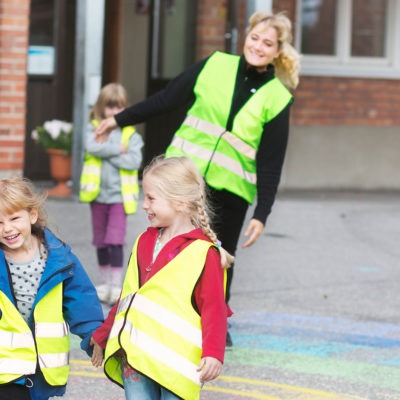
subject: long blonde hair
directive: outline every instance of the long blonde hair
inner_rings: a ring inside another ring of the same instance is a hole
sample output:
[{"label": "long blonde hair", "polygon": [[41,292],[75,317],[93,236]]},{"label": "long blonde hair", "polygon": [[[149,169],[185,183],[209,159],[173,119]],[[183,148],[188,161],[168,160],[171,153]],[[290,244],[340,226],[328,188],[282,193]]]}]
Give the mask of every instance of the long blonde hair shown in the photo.
[{"label": "long blonde hair", "polygon": [[117,107],[124,108],[128,106],[128,95],[126,90],[121,84],[117,83],[109,83],[102,88],[98,96],[97,100],[92,109],[90,113],[90,120],[95,120],[100,121],[105,119],[105,109],[107,106],[112,107]]},{"label": "long blonde hair", "polygon": [[186,211],[189,215],[192,224],[196,227],[201,228],[203,232],[213,243],[219,247],[221,254],[221,263],[223,267],[228,267],[233,262],[234,258],[221,247],[216,234],[211,228],[209,215],[210,211],[206,198],[205,185],[204,181],[193,161],[187,157],[174,157],[166,158],[162,155],[153,159],[143,172],[143,178],[150,177],[152,183],[163,197],[167,200],[175,203],[184,201],[187,205]]},{"label": "long blonde hair", "polygon": [[290,19],[282,12],[274,14],[258,11],[249,16],[249,24],[246,31],[247,35],[257,24],[264,23],[265,28],[271,27],[276,30],[278,38],[278,48],[280,52],[279,56],[273,61],[275,67],[276,75],[282,82],[286,86],[290,89],[295,89],[299,82],[300,56],[296,49],[291,44],[293,39],[292,34],[292,25]]},{"label": "long blonde hair", "polygon": [[38,237],[43,244],[44,242],[44,236],[43,229],[47,223],[47,215],[44,208],[46,198],[45,194],[36,191],[31,181],[26,178],[18,176],[12,176],[14,177],[0,179],[0,212],[8,214],[11,214],[21,210],[25,210],[29,212],[34,209],[37,209],[38,217],[36,223],[31,228],[32,233]]}]

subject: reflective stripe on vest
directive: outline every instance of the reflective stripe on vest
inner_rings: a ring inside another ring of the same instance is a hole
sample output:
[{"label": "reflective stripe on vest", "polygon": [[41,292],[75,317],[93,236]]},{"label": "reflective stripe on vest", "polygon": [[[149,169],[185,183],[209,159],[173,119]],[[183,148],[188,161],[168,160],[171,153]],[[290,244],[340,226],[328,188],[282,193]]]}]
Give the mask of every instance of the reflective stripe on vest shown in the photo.
[{"label": "reflective stripe on vest", "polygon": [[223,137],[227,142],[239,152],[243,154],[249,158],[255,161],[256,155],[256,151],[250,146],[245,142],[231,133],[232,132],[227,131],[222,127],[201,119],[192,115],[187,115],[183,123],[184,124],[195,128],[200,131],[214,136],[218,138]]},{"label": "reflective stripe on vest", "polygon": [[202,272],[209,247],[214,244],[201,240],[196,240],[188,246],[139,289],[138,271],[136,253],[138,241],[135,243],[122,290],[121,299],[107,345],[105,357],[105,371],[110,378],[122,385],[121,373],[113,356],[121,346],[126,351],[128,362],[133,368],[148,376],[177,395],[188,400],[199,399],[200,387],[198,367],[201,357],[201,346],[202,342],[200,317],[194,309],[190,300],[197,282]]},{"label": "reflective stripe on vest", "polygon": [[189,154],[193,157],[196,157],[208,163],[211,158],[213,162],[226,169],[230,171],[234,174],[241,177],[244,180],[253,185],[256,185],[256,174],[245,171],[240,163],[220,153],[213,153],[213,151],[204,148],[182,138],[177,136],[175,136],[171,142],[171,146],[178,148],[182,151],[182,154]]},{"label": "reflective stripe on vest", "polygon": [[47,383],[54,386],[63,385],[67,383],[69,372],[69,331],[63,316],[63,284],[60,283],[47,293],[37,304],[34,310],[35,330],[35,337],[38,354],[39,366]]},{"label": "reflective stripe on vest", "polygon": [[[80,202],[91,202],[95,200],[99,194],[101,182],[101,170],[102,162],[101,158],[93,156],[86,152],[80,179]],[[119,172],[121,184],[121,192],[124,208],[126,214],[131,214],[136,213],[139,196],[138,171],[134,170],[119,169]],[[121,144],[127,147],[131,136],[136,132],[134,126],[127,126],[122,129],[121,140]],[[94,126],[98,126],[98,121],[92,121]]]},{"label": "reflective stripe on vest", "polygon": [[194,90],[196,99],[189,111],[186,119],[175,134],[174,138],[166,152],[167,157],[187,155],[191,157],[209,185],[218,190],[225,189],[241,197],[251,204],[254,200],[256,193],[256,155],[265,125],[274,118],[291,102],[292,95],[276,77],[262,86],[254,93],[237,113],[234,118],[230,132],[226,130],[240,57],[223,53],[216,52],[208,59],[197,80]]},{"label": "reflective stripe on vest", "polygon": [[1,312],[0,325],[0,384],[6,384],[26,375],[35,374],[37,362],[36,351],[33,335],[27,324],[20,314],[15,306],[4,293],[0,291],[0,308]]}]

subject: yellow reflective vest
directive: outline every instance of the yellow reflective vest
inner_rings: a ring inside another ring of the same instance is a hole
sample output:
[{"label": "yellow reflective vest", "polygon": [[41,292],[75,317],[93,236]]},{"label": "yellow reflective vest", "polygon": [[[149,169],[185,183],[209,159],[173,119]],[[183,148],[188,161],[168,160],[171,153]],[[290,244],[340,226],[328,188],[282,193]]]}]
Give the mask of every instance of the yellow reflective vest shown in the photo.
[{"label": "yellow reflective vest", "polygon": [[62,307],[63,286],[61,282],[42,298],[34,309],[35,331],[33,335],[29,327],[15,306],[1,290],[0,293],[0,307],[1,311],[0,328],[0,384],[6,384],[28,375],[35,374],[38,362],[47,384],[55,386],[61,386],[67,383],[69,371],[68,357],[69,349],[69,335],[67,326],[63,318]]},{"label": "yellow reflective vest", "polygon": [[[99,194],[100,190],[101,176],[101,170],[102,162],[101,158],[94,156],[86,152],[84,160],[82,172],[80,180],[80,202],[91,202],[95,200]],[[137,208],[139,192],[138,175],[138,170],[128,170],[120,168],[121,192],[124,208],[126,214],[132,214],[136,212]],[[132,135],[136,132],[133,126],[122,127],[121,144],[127,146]],[[98,126],[98,121],[94,120],[92,122],[94,126]]]},{"label": "yellow reflective vest", "polygon": [[201,318],[192,306],[191,297],[203,270],[208,250],[213,244],[200,238],[189,245],[143,285],[139,288],[139,278],[137,262],[137,251],[138,239],[134,245],[122,291],[120,301],[113,326],[109,336],[105,353],[105,374],[118,385],[123,386],[120,363],[115,354],[122,348],[126,353],[128,363],[132,368],[154,380],[164,387],[186,400],[199,400],[201,386],[197,369],[201,359],[202,343]]},{"label": "yellow reflective vest", "polygon": [[208,185],[218,190],[225,189],[244,199],[249,203],[253,203],[256,193],[256,155],[265,125],[280,113],[291,101],[292,95],[276,77],[262,86],[252,95],[235,116],[231,131],[226,130],[235,86],[240,57],[238,56],[219,52],[215,52],[207,61],[198,77],[194,90],[196,100],[188,112],[185,120],[175,134],[171,143],[166,152],[166,157],[181,156],[186,155],[193,159]]}]

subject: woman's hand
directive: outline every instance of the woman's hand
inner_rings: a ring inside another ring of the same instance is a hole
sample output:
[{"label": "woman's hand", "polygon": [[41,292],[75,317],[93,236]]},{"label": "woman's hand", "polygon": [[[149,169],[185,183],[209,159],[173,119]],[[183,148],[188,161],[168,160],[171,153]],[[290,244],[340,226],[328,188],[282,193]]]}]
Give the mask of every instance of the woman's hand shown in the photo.
[{"label": "woman's hand", "polygon": [[91,361],[93,366],[96,367],[101,367],[104,357],[103,353],[103,349],[94,341],[93,336],[90,341],[90,344],[94,346]]},{"label": "woman's hand", "polygon": [[101,122],[98,126],[95,131],[95,140],[100,143],[102,143],[107,140],[109,136],[113,129],[117,128],[117,126],[118,126],[114,117],[110,117],[101,121]]},{"label": "woman's hand", "polygon": [[248,239],[242,246],[242,248],[246,248],[250,246],[256,242],[261,235],[264,229],[264,224],[260,221],[256,219],[251,219],[247,228],[244,234],[245,237],[248,237]]},{"label": "woman's hand", "polygon": [[200,376],[200,380],[202,384],[208,381],[210,381],[218,377],[221,372],[222,368],[222,364],[218,359],[211,357],[206,357],[202,358],[199,366],[196,371],[201,371]]}]

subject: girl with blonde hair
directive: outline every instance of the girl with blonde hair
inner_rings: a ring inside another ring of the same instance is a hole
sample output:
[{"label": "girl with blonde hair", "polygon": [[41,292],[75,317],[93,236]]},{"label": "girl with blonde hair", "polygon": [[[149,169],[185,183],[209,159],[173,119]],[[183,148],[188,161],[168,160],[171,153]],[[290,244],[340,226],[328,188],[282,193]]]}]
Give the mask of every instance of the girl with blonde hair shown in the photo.
[{"label": "girl with blonde hair", "polygon": [[111,311],[104,324],[92,335],[96,350],[92,361],[95,366],[102,365],[102,348],[105,348],[105,373],[112,381],[124,387],[127,399],[184,399],[197,400],[203,383],[216,378],[221,372],[224,355],[228,315],[232,314],[226,304],[224,294],[225,270],[222,265],[220,252],[224,253],[227,266],[232,260],[230,255],[220,248],[217,238],[210,225],[207,209],[204,182],[194,163],[188,157],[175,157],[169,158],[157,157],[145,169],[143,175],[144,209],[151,225],[138,239],[134,245],[119,302]]},{"label": "girl with blonde hair", "polygon": [[90,204],[93,238],[92,242],[95,247],[100,277],[100,284],[96,286],[99,298],[103,302],[112,305],[117,301],[121,290],[123,274],[123,252],[125,243],[127,216],[136,212],[139,194],[138,171],[142,161],[142,154],[143,140],[132,125],[121,129],[117,128],[106,138],[100,142],[95,140],[94,131],[103,120],[116,114],[128,105],[128,97],[125,89],[120,83],[109,83],[102,88],[92,109],[90,115],[91,122],[86,136],[85,155],[80,181],[80,201]]},{"label": "girl with blonde hair", "polygon": [[70,246],[61,241],[48,229],[46,214],[44,208],[45,196],[37,192],[30,181],[22,177],[0,178],[0,335],[1,339],[0,356],[2,363],[0,374],[0,399],[37,400],[44,400],[65,394],[69,371],[69,331],[82,339],[81,348],[91,355],[90,339],[93,332],[103,321],[103,313],[94,287],[77,257],[72,252]]}]

